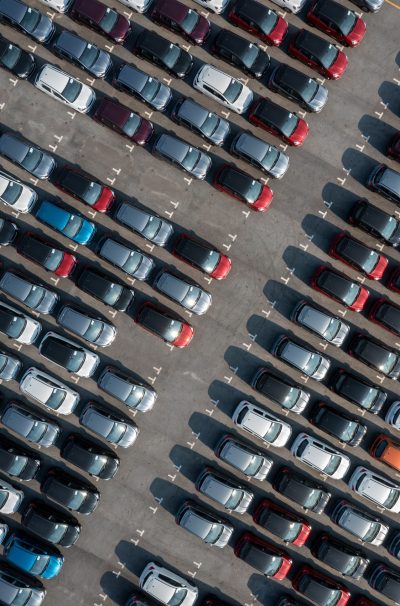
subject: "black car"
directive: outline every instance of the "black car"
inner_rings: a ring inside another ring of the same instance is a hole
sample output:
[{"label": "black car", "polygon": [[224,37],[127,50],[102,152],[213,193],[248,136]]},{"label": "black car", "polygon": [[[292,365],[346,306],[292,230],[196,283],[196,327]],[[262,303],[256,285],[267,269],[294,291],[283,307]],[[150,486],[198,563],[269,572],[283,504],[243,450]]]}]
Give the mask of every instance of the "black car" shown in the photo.
[{"label": "black car", "polygon": [[35,8],[30,6],[19,0],[0,0],[0,19],[33,38],[36,42],[44,43],[49,40],[55,31],[55,27],[52,21],[48,16],[43,14]]},{"label": "black car", "polygon": [[289,145],[298,146],[302,145],[308,134],[309,128],[307,122],[292,112],[278,105],[267,98],[260,98],[254,102],[250,109],[249,120],[251,123],[256,125],[271,133],[282,140]]},{"label": "black car", "polygon": [[48,471],[46,476],[41,484],[41,490],[47,498],[71,511],[86,515],[92,513],[96,508],[99,502],[100,497],[100,493],[94,486],[75,477],[59,468],[53,468]]},{"label": "black car", "polygon": [[302,594],[312,602],[320,606],[339,606],[346,605],[350,597],[350,593],[345,586],[339,583],[334,579],[306,565],[302,565],[297,571],[292,581],[292,585],[295,590]]},{"label": "black car", "polygon": [[312,511],[320,515],[325,509],[332,495],[323,487],[315,482],[310,480],[303,475],[294,472],[288,468],[282,467],[275,477],[273,483],[273,488],[286,497],[294,502],[299,504],[303,509]]},{"label": "black car", "polygon": [[311,548],[312,555],[344,576],[358,580],[362,578],[370,561],[362,552],[349,545],[338,540],[326,533],[321,533],[316,538]]},{"label": "black car", "polygon": [[35,478],[39,470],[41,462],[40,459],[35,452],[22,448],[14,442],[3,436],[0,436],[0,470],[9,475],[25,481],[31,480]]},{"label": "black car", "polygon": [[374,167],[369,176],[367,183],[368,187],[374,191],[379,193],[386,198],[397,204],[400,204],[400,173],[384,164],[381,164]]},{"label": "black car", "polygon": [[181,234],[176,240],[172,251],[173,255],[177,257],[192,266],[218,280],[226,278],[231,268],[231,260],[211,245],[199,241],[186,234]]},{"label": "black car", "polygon": [[377,251],[367,246],[362,242],[354,238],[345,232],[339,232],[333,239],[330,244],[329,255],[335,258],[361,272],[368,278],[376,280],[380,280],[382,277],[388,264],[388,259]]},{"label": "black car", "polygon": [[250,532],[244,532],[239,538],[234,547],[234,552],[237,557],[243,559],[245,562],[268,578],[273,578],[277,580],[281,580],[285,578],[292,565],[292,561],[285,552]]},{"label": "black car", "polygon": [[368,318],[374,322],[385,328],[394,334],[400,337],[400,307],[391,301],[384,298],[380,298],[375,301],[368,314]]},{"label": "black car", "polygon": [[371,587],[396,604],[400,604],[400,575],[399,571],[389,567],[386,564],[382,563],[375,563],[370,571],[368,580]]},{"label": "black car", "polygon": [[230,131],[230,127],[229,122],[219,116],[215,113],[210,111],[190,98],[181,97],[177,102],[172,110],[171,117],[174,121],[188,128],[212,144],[220,146],[224,143]]},{"label": "black car", "polygon": [[104,273],[91,268],[84,268],[81,272],[76,282],[77,286],[87,293],[91,295],[97,299],[119,311],[126,311],[134,298],[134,292],[115,280],[110,278]]},{"label": "black car", "polygon": [[366,334],[359,333],[354,336],[348,346],[348,353],[357,359],[392,379],[398,379],[400,376],[400,356],[398,352],[373,338]]},{"label": "black car", "polygon": [[257,507],[253,515],[254,522],[269,532],[280,539],[285,543],[295,545],[299,547],[304,545],[311,531],[311,527],[309,523],[296,514],[286,509],[269,499],[263,499]]},{"label": "black car", "polygon": [[103,184],[90,175],[65,165],[58,175],[54,184],[66,193],[97,211],[102,212],[106,212],[110,207],[115,198],[115,194],[113,190]]},{"label": "black car", "polygon": [[167,39],[152,31],[148,30],[144,30],[138,36],[135,43],[134,52],[141,57],[150,61],[166,70],[178,78],[184,78],[193,66],[193,59],[192,55]]},{"label": "black car", "polygon": [[172,97],[171,89],[167,85],[162,83],[157,79],[140,70],[134,65],[123,63],[114,77],[113,84],[116,88],[134,96],[156,110],[162,111],[165,109]]},{"label": "black car", "polygon": [[33,55],[23,50],[17,45],[1,37],[0,38],[0,65],[18,77],[24,79],[29,77],[36,65]]},{"label": "black car", "polygon": [[385,244],[397,247],[400,245],[400,221],[383,210],[375,206],[365,199],[359,199],[353,206],[348,217],[349,223],[356,226],[372,235]]},{"label": "black car", "polygon": [[321,111],[327,101],[328,95],[328,90],[314,79],[307,76],[301,72],[285,64],[281,64],[274,69],[268,81],[268,85],[271,90],[278,92],[300,104],[306,111],[315,112]]},{"label": "black car", "polygon": [[70,547],[76,543],[80,534],[81,526],[75,518],[49,506],[38,500],[34,500],[29,503],[21,519],[22,526],[29,531],[37,535],[41,538],[53,544],[60,545],[66,548]]},{"label": "black car", "polygon": [[400,559],[400,531],[397,530],[392,534],[391,539],[387,544],[387,548],[390,554],[394,556],[395,558]]},{"label": "black car", "polygon": [[246,39],[226,29],[221,29],[218,33],[213,42],[212,53],[225,60],[244,71],[252,77],[261,78],[269,67],[270,63],[270,58],[268,54],[260,49],[257,45]]},{"label": "black car", "polygon": [[39,265],[48,271],[52,272],[61,277],[68,277],[75,267],[77,260],[71,253],[67,253],[53,245],[50,241],[42,239],[41,237],[29,232],[25,232],[23,237],[19,242],[17,248],[18,253],[33,262]]},{"label": "black car", "polygon": [[118,456],[108,449],[82,437],[78,434],[72,433],[68,437],[60,451],[61,456],[67,461],[86,471],[89,475],[103,479],[108,480],[114,477],[119,467],[120,461]]},{"label": "black car", "polygon": [[329,386],[335,393],[355,404],[361,408],[365,409],[373,414],[377,414],[381,409],[387,398],[388,394],[379,387],[360,377],[342,368],[340,368],[332,375]]},{"label": "black car", "polygon": [[257,391],[278,404],[283,408],[291,410],[299,414],[304,410],[308,403],[311,395],[286,377],[277,373],[277,372],[266,367],[260,367],[255,374],[251,381],[251,386]]},{"label": "black car", "polygon": [[358,446],[361,442],[366,434],[367,428],[359,419],[346,415],[336,408],[331,407],[322,402],[318,402],[311,411],[309,421],[318,428],[341,441],[349,446],[354,447]]},{"label": "black car", "polygon": [[56,54],[70,61],[86,71],[96,78],[104,78],[110,70],[112,66],[112,61],[109,54],[92,43],[90,43],[76,34],[64,29],[53,43],[53,49]]},{"label": "black car", "polygon": [[18,228],[16,224],[6,219],[0,218],[0,246],[6,246],[12,244],[15,240],[18,233]]}]

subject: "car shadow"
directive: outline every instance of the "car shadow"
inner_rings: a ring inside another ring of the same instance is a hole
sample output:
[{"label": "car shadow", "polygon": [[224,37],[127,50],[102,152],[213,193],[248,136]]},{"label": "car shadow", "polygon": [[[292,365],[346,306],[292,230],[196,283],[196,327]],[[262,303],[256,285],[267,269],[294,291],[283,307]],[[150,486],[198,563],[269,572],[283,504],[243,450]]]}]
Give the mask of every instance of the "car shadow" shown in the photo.
[{"label": "car shadow", "polygon": [[382,101],[395,115],[400,117],[400,111],[399,107],[400,97],[400,87],[394,83],[389,81],[384,81],[380,86],[378,90],[378,94]]},{"label": "car shadow", "polygon": [[349,172],[349,176],[357,181],[357,182],[366,187],[368,177],[371,171],[376,165],[377,161],[364,153],[353,148],[349,148],[342,154],[342,161],[344,169]]},{"label": "car shadow", "polygon": [[359,120],[358,127],[364,139],[366,139],[370,145],[383,154],[386,155],[386,149],[391,138],[397,133],[397,129],[383,121],[371,115],[366,114]]},{"label": "car shadow", "polygon": [[338,217],[347,223],[347,218],[350,211],[355,202],[359,200],[360,196],[348,189],[335,183],[329,182],[323,187],[323,197],[329,206],[329,209]]}]

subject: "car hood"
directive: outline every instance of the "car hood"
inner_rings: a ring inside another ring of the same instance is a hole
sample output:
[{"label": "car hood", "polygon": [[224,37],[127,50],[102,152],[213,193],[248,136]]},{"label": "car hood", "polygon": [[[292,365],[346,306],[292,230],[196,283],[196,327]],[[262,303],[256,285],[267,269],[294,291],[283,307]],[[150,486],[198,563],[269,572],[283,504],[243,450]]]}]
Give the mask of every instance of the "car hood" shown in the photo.
[{"label": "car hood", "polygon": [[398,222],[396,228],[391,236],[388,241],[393,247],[397,247],[400,246],[400,222]]},{"label": "car hood", "polygon": [[201,180],[205,179],[208,171],[211,166],[212,162],[211,157],[204,153],[200,151],[200,156],[197,163],[191,172],[194,177]]},{"label": "car hood", "polygon": [[54,423],[52,424],[48,424],[44,435],[40,441],[40,445],[44,447],[48,447],[52,446],[55,442],[60,433],[60,427]]},{"label": "car hood", "polygon": [[42,15],[32,35],[40,42],[47,42],[55,30],[55,27],[52,21],[46,15]]},{"label": "car hood", "polygon": [[90,222],[91,221],[84,220],[78,233],[72,239],[79,244],[87,245],[93,237],[96,231],[96,227],[94,223]]},{"label": "car hood", "polygon": [[[23,492],[18,490],[13,491],[9,491],[7,500],[1,511],[5,514],[12,514],[18,511],[20,505],[23,499]],[[0,492],[5,486],[0,483],[0,484]]]},{"label": "car hood", "polygon": [[327,101],[328,97],[328,89],[321,85],[319,85],[315,95],[309,103],[310,108],[315,112],[321,111]]},{"label": "car hood", "polygon": [[46,291],[43,299],[38,307],[36,307],[36,311],[40,313],[48,314],[52,312],[59,298],[56,292]]},{"label": "car hood", "polygon": [[139,429],[136,427],[132,426],[128,426],[124,434],[121,439],[118,443],[118,446],[125,448],[129,447],[134,444],[139,434]]},{"label": "car hood", "polygon": [[222,145],[222,144],[230,131],[230,125],[226,120],[220,119],[217,126],[215,130],[208,138],[216,145]]},{"label": "car hood", "polygon": [[56,164],[55,160],[48,154],[44,153],[38,165],[34,170],[32,174],[33,174],[40,179],[47,179],[55,168]]},{"label": "car hood", "polygon": [[207,312],[212,303],[212,299],[211,294],[207,293],[209,292],[202,291],[200,295],[200,297],[196,303],[192,308],[192,311],[198,315],[201,315]]},{"label": "car hood", "polygon": [[112,326],[104,323],[102,331],[97,339],[95,344],[101,347],[105,347],[111,344],[114,340],[116,336],[116,329]]},{"label": "car hood", "polygon": [[255,74],[256,76],[257,77],[261,77],[265,71],[266,71],[270,63],[270,60],[268,54],[260,50],[256,59],[251,67],[251,72]]},{"label": "car hood", "polygon": [[22,363],[17,359],[12,357],[8,357],[5,367],[2,370],[0,374],[0,378],[5,381],[13,379],[16,375],[19,370],[22,366]]},{"label": "car hood", "polygon": [[100,359],[98,355],[88,350],[85,350],[86,357],[82,366],[75,374],[82,377],[91,377],[94,373],[96,369],[100,362]]}]

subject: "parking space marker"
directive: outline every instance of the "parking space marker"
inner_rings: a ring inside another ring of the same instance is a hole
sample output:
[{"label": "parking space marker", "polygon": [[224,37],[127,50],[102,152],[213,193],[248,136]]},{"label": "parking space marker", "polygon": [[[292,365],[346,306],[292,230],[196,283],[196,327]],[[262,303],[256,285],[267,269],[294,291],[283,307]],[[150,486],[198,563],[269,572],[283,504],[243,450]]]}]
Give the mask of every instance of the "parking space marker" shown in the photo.
[{"label": "parking space marker", "polygon": [[255,342],[256,338],[257,338],[257,334],[256,333],[254,334],[248,333],[249,336],[252,341]]},{"label": "parking space marker", "polygon": [[72,112],[68,111],[67,112],[71,118],[72,119],[74,119],[76,115],[76,112]]},{"label": "parking space marker", "polygon": [[184,179],[188,184],[189,185],[192,183],[193,179],[191,178],[184,177]]},{"label": "parking space marker", "polygon": [[108,596],[105,594],[103,594],[99,593],[99,597],[104,601],[106,600]]},{"label": "parking space marker", "polygon": [[367,142],[368,142],[370,137],[369,135],[367,136],[362,134],[361,137],[363,139]]},{"label": "parking space marker", "polygon": [[206,11],[200,11],[200,12],[205,18],[209,18],[208,17],[210,13]]},{"label": "parking space marker", "polygon": [[54,19],[55,15],[55,13],[50,11],[46,11],[46,13],[52,21]]},{"label": "parking space marker", "polygon": [[95,82],[95,78],[92,78],[86,77],[86,80],[90,86],[93,86]]},{"label": "parking space marker", "polygon": [[166,346],[170,349],[171,353],[174,349],[174,346],[168,343],[166,343]]},{"label": "parking space marker", "polygon": [[174,467],[179,473],[182,467],[182,465],[180,465],[178,466],[174,464]]},{"label": "parking space marker", "polygon": [[57,144],[51,145],[53,144],[49,144],[48,147],[54,152],[55,152],[58,146]]},{"label": "parking space marker", "polygon": [[78,248],[78,244],[72,245],[74,244],[70,244],[67,246],[75,252]]},{"label": "parking space marker", "polygon": [[155,497],[155,500],[161,505],[163,501],[163,497]]},{"label": "parking space marker", "polygon": [[277,11],[280,16],[284,18],[286,16],[286,12],[284,11]]},{"label": "parking space marker", "polygon": [[127,280],[132,286],[135,284],[136,280],[135,278],[128,277]]},{"label": "parking space marker", "polygon": [[393,81],[398,85],[400,85],[400,80],[395,78],[393,78]]},{"label": "parking space marker", "polygon": [[328,344],[326,341],[325,343],[319,342],[319,346],[325,350],[326,350],[326,349],[328,345]]},{"label": "parking space marker", "polygon": [[136,546],[138,545],[139,541],[139,539],[135,539],[132,538],[128,540]]},{"label": "parking space marker", "polygon": [[385,379],[385,376],[383,375],[376,375],[377,380],[382,384]]},{"label": "parking space marker", "polygon": [[381,119],[383,115],[383,112],[379,112],[375,111],[374,113],[378,116],[379,119]]},{"label": "parking space marker", "polygon": [[361,10],[360,12],[354,11],[356,15],[360,18],[362,18],[363,14],[363,13]]},{"label": "parking space marker", "polygon": [[153,386],[156,380],[156,377],[152,377],[148,376],[147,378],[149,382],[150,382]]},{"label": "parking space marker", "polygon": [[382,101],[380,101],[380,104],[384,107],[385,111],[388,107],[388,103],[386,103]]},{"label": "parking space marker", "polygon": [[107,181],[112,185],[113,185],[115,181],[115,177],[111,179],[112,178],[107,177]]},{"label": "parking space marker", "polygon": [[186,45],[182,44],[182,46],[181,44],[182,48],[188,52],[190,51],[191,46],[190,44]]},{"label": "parking space marker", "polygon": [[134,144],[130,145],[129,144],[125,144],[125,147],[130,151],[128,152],[132,153],[135,147],[135,145]]},{"label": "parking space marker", "polygon": [[209,284],[211,284],[212,280],[212,277],[208,276],[203,276],[203,279]]},{"label": "parking space marker", "polygon": [[300,243],[299,245],[304,251],[308,251],[307,250],[309,246],[309,244],[304,244]]},{"label": "parking space marker", "polygon": [[225,248],[226,248],[227,251],[229,251],[231,247],[231,244],[228,245],[224,243],[224,244],[221,245]]},{"label": "parking space marker", "polygon": [[20,214],[20,212],[12,211],[11,210],[11,214],[16,218],[18,218]]},{"label": "parking space marker", "polygon": [[230,384],[232,380],[232,376],[228,377],[229,376],[224,376],[224,378],[228,384]]},{"label": "parking space marker", "polygon": [[229,111],[221,110],[221,114],[227,119],[229,117],[230,113]]},{"label": "parking space marker", "polygon": [[150,251],[151,252],[152,252],[154,248],[154,244],[145,243],[147,244],[145,245]]},{"label": "parking space marker", "polygon": [[237,234],[231,234],[229,232],[228,236],[232,239],[233,243],[237,238]]},{"label": "parking space marker", "polygon": [[394,213],[396,216],[400,218],[400,212],[399,210],[395,210]]},{"label": "parking space marker", "polygon": [[63,138],[63,135],[59,136],[55,134],[52,136],[58,140],[58,142],[61,142]]},{"label": "parking space marker", "polygon": [[177,200],[177,202],[170,200],[170,204],[172,204],[173,205],[175,209],[179,206],[179,202]]},{"label": "parking space marker", "polygon": [[325,218],[327,213],[327,211],[324,211],[318,210],[319,214],[321,214],[322,217]]},{"label": "parking space marker", "polygon": [[202,563],[200,562],[193,561],[193,563],[199,570],[202,565]]},{"label": "parking space marker", "polygon": [[267,45],[262,44],[258,44],[259,48],[265,52],[266,52],[268,47],[267,46]]},{"label": "parking space marker", "polygon": [[242,214],[244,214],[246,219],[249,217],[250,213],[250,211],[246,211],[242,210]]},{"label": "parking space marker", "polygon": [[206,407],[205,412],[211,417],[213,415],[214,411],[214,409],[207,409]]},{"label": "parking space marker", "polygon": [[252,345],[253,344],[247,344],[243,342],[242,344],[244,348],[245,347],[247,351],[249,351]]},{"label": "parking space marker", "polygon": [[157,368],[158,367],[153,366],[153,368],[156,372],[158,376],[159,375],[162,369],[162,367],[161,366]]},{"label": "parking space marker", "polygon": [[279,278],[287,285],[290,279],[290,277],[286,278],[285,278],[282,276]]},{"label": "parking space marker", "polygon": [[294,274],[295,270],[295,268],[290,268],[286,267],[287,270],[291,276]]},{"label": "parking space marker", "polygon": [[92,217],[93,218],[95,218],[97,214],[97,211],[88,210],[88,215]]},{"label": "parking space marker", "polygon": [[150,119],[153,114],[153,111],[144,111],[145,115]]},{"label": "parking space marker", "polygon": [[339,309],[338,309],[337,313],[339,313],[343,317],[347,314],[347,310]]},{"label": "parking space marker", "polygon": [[125,564],[123,562],[119,561],[117,561],[117,565],[123,570],[125,568]]},{"label": "parking space marker", "polygon": [[9,81],[13,84],[14,88],[18,82],[18,79],[9,78]]},{"label": "parking space marker", "polygon": [[113,310],[108,310],[108,312],[114,319],[117,313],[117,310],[111,311]]},{"label": "parking space marker", "polygon": [[300,375],[300,377],[303,381],[305,385],[308,382],[309,378],[308,376],[304,375]]},{"label": "parking space marker", "polygon": [[385,509],[385,508],[381,506],[377,506],[377,508],[380,513],[384,513]]},{"label": "parking space marker", "polygon": [[248,84],[249,78],[244,78],[242,77],[237,79],[244,84],[246,86]]},{"label": "parking space marker", "polygon": [[132,12],[124,11],[123,12],[123,13],[127,18],[129,21],[131,18],[133,13]]},{"label": "parking space marker", "polygon": [[230,364],[229,366],[230,370],[236,375],[238,370],[239,370],[239,366],[236,367],[232,367]]},{"label": "parking space marker", "polygon": [[193,449],[195,445],[195,442],[186,442],[186,444],[191,448],[189,449]]},{"label": "parking space marker", "polygon": [[366,278],[364,277],[366,276],[356,276],[356,278],[360,283],[364,284]]},{"label": "parking space marker", "polygon": [[176,478],[176,474],[173,475],[169,474],[168,473],[168,478],[173,482],[174,482]]},{"label": "parking space marker", "polygon": [[136,529],[136,532],[142,537],[145,531],[144,529],[140,530],[142,529]]},{"label": "parking space marker", "polygon": [[338,177],[335,178],[340,182],[340,184],[343,186],[346,181],[346,178]]},{"label": "parking space marker", "polygon": [[70,379],[71,377],[71,381],[72,380],[76,383],[74,384],[78,384],[80,378],[79,376],[71,375]]},{"label": "parking space marker", "polygon": [[32,310],[29,312],[37,318],[40,316],[40,313],[36,311]]},{"label": "parking space marker", "polygon": [[115,574],[115,575],[118,579],[121,573],[121,571],[114,571],[113,569],[112,573]]},{"label": "parking space marker", "polygon": [[13,346],[19,351],[21,350],[22,346],[22,344],[18,343],[13,343]]},{"label": "parking space marker", "polygon": [[37,45],[31,46],[33,45],[27,45],[27,47],[33,54],[36,51],[37,47]]},{"label": "parking space marker", "polygon": [[4,102],[0,104],[0,110],[3,110],[5,106],[5,102]]},{"label": "parking space marker", "polygon": [[185,313],[191,318],[193,314],[189,310],[185,310]]},{"label": "parking space marker", "polygon": [[267,318],[269,317],[271,310],[265,311],[267,310],[261,310],[261,314],[262,312],[266,317]]},{"label": "parking space marker", "polygon": [[300,117],[304,119],[306,115],[306,111],[299,111],[297,112],[299,116],[300,114]]},{"label": "parking space marker", "polygon": [[114,45],[108,45],[106,44],[104,45],[106,49],[109,53],[113,53],[112,52],[114,48]]},{"label": "parking space marker", "polygon": [[270,179],[270,177],[260,177],[260,181],[264,183],[266,185],[267,185]]},{"label": "parking space marker", "polygon": [[188,574],[193,578],[195,577],[197,573],[196,571],[194,572],[188,570],[187,573]]},{"label": "parking space marker", "polygon": [[174,213],[174,211],[172,211],[164,210],[164,213],[171,219]]},{"label": "parking space marker", "polygon": [[172,82],[172,78],[168,78],[170,79],[164,77],[163,80],[169,87],[171,83]]},{"label": "parking space marker", "polygon": [[205,150],[206,148],[206,151],[210,151],[211,147],[211,144],[207,144],[203,143],[202,146]]},{"label": "parking space marker", "polygon": [[30,177],[29,180],[36,186],[38,183],[38,179],[36,178]]},{"label": "parking space marker", "polygon": [[358,414],[361,416],[364,416],[366,411],[365,409],[360,409],[362,408],[357,407]]},{"label": "parking space marker", "polygon": [[316,78],[318,82],[322,85],[325,83],[326,80],[327,79],[318,77]]},{"label": "parking space marker", "polygon": [[365,147],[365,145],[362,145],[356,144],[357,149],[359,149],[359,151],[363,152],[363,151]]},{"label": "parking space marker", "polygon": [[283,151],[286,151],[288,146],[289,145],[285,144],[280,143],[279,146]]},{"label": "parking space marker", "polygon": [[54,284],[57,285],[59,281],[60,278],[58,278],[50,277],[50,280],[53,281]]}]

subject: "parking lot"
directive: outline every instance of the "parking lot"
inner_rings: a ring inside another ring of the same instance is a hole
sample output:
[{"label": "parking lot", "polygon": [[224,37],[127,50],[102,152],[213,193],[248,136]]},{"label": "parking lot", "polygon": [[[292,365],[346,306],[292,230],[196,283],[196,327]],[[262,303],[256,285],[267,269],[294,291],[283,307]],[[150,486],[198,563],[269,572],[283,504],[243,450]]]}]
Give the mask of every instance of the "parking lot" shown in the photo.
[{"label": "parking lot", "polygon": [[[330,357],[333,372],[338,366],[354,370],[386,389],[389,403],[400,398],[399,382],[385,379],[347,354],[298,328],[288,319],[296,302],[306,296],[336,314],[343,315],[354,333],[363,330],[394,347],[400,345],[392,334],[312,290],[308,283],[315,268],[326,262],[354,279],[358,273],[327,256],[328,245],[334,234],[345,229],[374,248],[377,241],[347,224],[346,217],[352,203],[363,196],[393,214],[396,206],[364,188],[365,179],[374,163],[386,161],[383,153],[388,140],[400,126],[400,70],[399,29],[400,5],[388,1],[378,14],[366,14],[367,36],[358,48],[345,50],[350,62],[342,80],[327,83],[329,102],[319,115],[305,115],[311,131],[302,149],[287,148],[291,166],[281,181],[268,180],[275,196],[268,213],[258,214],[214,189],[209,178],[200,183],[152,156],[147,146],[141,149],[82,114],[75,113],[40,92],[28,81],[18,80],[1,70],[0,129],[18,131],[57,159],[79,167],[113,188],[119,200],[131,200],[167,219],[178,233],[186,231],[215,245],[232,258],[232,270],[226,281],[213,281],[173,257],[169,248],[153,247],[106,215],[93,212],[44,181],[32,183],[28,174],[3,159],[0,167],[35,188],[41,200],[61,197],[64,204],[93,220],[100,231],[133,244],[154,258],[157,268],[172,267],[201,284],[213,296],[213,305],[204,317],[191,316],[143,282],[128,282],[125,274],[102,262],[92,249],[80,246],[74,253],[79,260],[109,271],[135,290],[135,304],[128,314],[112,311],[78,289],[70,278],[51,282],[48,273],[20,257],[12,246],[0,250],[3,268],[20,268],[58,292],[62,301],[74,301],[104,314],[118,329],[118,337],[108,349],[98,350],[102,368],[109,363],[140,376],[155,387],[159,397],[151,413],[134,415],[141,432],[135,446],[121,453],[121,466],[115,479],[97,484],[102,499],[95,513],[82,519],[82,533],[77,545],[64,552],[66,562],[58,579],[46,582],[49,606],[123,605],[136,586],[143,567],[152,558],[194,580],[202,597],[210,592],[231,603],[253,606],[274,604],[282,593],[293,593],[290,581],[267,580],[234,555],[232,547],[242,531],[251,529],[274,544],[279,543],[253,524],[251,514],[229,516],[235,528],[232,542],[223,550],[210,548],[175,524],[174,516],[182,501],[196,494],[194,483],[203,464],[225,467],[212,452],[220,436],[228,431],[238,435],[230,418],[239,400],[257,401],[279,416],[283,410],[255,393],[248,383],[259,365],[273,365],[297,382],[305,382],[313,403],[321,399],[357,416],[362,412],[331,393],[325,384],[307,380],[268,353],[278,334],[295,335]],[[201,148],[205,142],[171,120],[168,112],[151,112],[145,105],[112,87],[110,79],[91,81],[80,69],[52,54],[50,46],[39,45],[11,28],[1,25],[1,34],[37,56],[40,62],[50,62],[93,86],[97,93],[114,97],[153,122],[155,129],[170,132]],[[133,33],[123,46],[115,45],[64,15],[52,14],[56,25],[76,32],[111,53],[115,65],[126,61],[161,79],[170,79],[163,71],[131,55],[132,39],[142,27],[156,30],[174,42],[183,43],[179,37],[151,23],[146,16],[132,13],[116,0],[106,1],[133,21]],[[195,327],[195,336],[187,350],[174,349],[133,323],[134,312],[144,299],[156,300],[179,314]],[[33,365],[47,370],[78,391],[82,401],[75,415],[56,418],[65,435],[78,426],[81,406],[92,398],[128,415],[127,407],[109,399],[97,388],[96,378],[73,381],[68,373],[43,361],[36,347],[7,342],[4,348],[17,354],[26,368]],[[399,516],[378,510],[365,499],[356,498],[344,481],[327,480],[295,461],[288,448],[268,450],[274,462],[271,479],[283,463],[326,483],[333,502],[344,496],[367,511],[373,511],[394,528]],[[384,422],[384,412],[377,416],[366,412],[363,419],[369,430],[360,447],[345,450],[354,466],[362,464],[394,479],[399,475],[374,459],[366,452],[375,434],[382,430],[396,437],[396,431]],[[41,224],[30,214],[15,216],[3,205],[0,214],[14,220],[22,230],[45,234],[67,248],[70,242]],[[195,71],[186,80],[170,80],[175,99],[182,93],[221,114],[221,107],[189,86]],[[306,513],[314,536],[326,529],[357,547],[361,546],[331,522],[327,514]],[[294,436],[305,430],[340,449],[339,442],[309,424],[306,411],[302,415],[288,414]],[[277,146],[278,140],[250,124],[244,117],[222,111],[231,124],[232,137],[240,127]],[[365,578],[357,582],[341,578],[354,597],[361,594],[379,603],[391,603],[369,587]],[[239,78],[244,74],[211,55],[206,47],[189,48],[197,60],[211,63]],[[252,90],[295,112],[299,107],[254,80],[248,80]],[[268,478],[265,483],[250,482],[257,503],[269,494],[295,510],[291,502],[275,493]],[[396,569],[398,562],[385,548],[365,545],[361,548],[373,562],[384,561]],[[316,564],[307,547],[284,546],[296,570],[302,563]],[[267,49],[273,60],[287,63],[314,77],[312,70],[288,56],[284,47]],[[400,304],[400,296],[385,288],[386,278],[379,282],[364,281],[374,299],[383,295]],[[60,462],[58,445],[41,452],[44,470]],[[231,159],[227,146],[209,150],[214,168]],[[21,397],[16,381],[0,385],[4,402]],[[41,492],[37,480],[23,485],[27,501]],[[383,247],[390,264],[387,274],[399,263],[399,251]],[[223,16],[209,14],[213,26],[235,29]],[[52,316],[40,317],[44,329],[62,332]],[[286,17],[292,30],[304,26],[303,13]],[[236,158],[235,164],[259,179],[262,173]],[[318,561],[317,567],[335,578],[334,571]],[[34,0],[28,3],[46,13],[44,5]],[[6,521],[18,527],[19,513]]]}]

